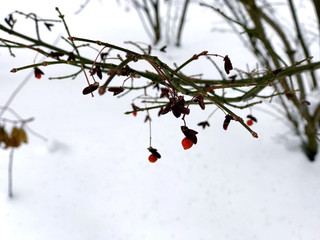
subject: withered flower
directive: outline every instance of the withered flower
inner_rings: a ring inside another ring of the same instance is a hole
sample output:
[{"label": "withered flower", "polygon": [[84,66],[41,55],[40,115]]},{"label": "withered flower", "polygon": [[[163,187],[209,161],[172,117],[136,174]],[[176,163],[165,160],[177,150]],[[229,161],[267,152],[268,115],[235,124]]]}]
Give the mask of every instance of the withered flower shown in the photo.
[{"label": "withered flower", "polygon": [[190,140],[195,144],[197,143],[197,138],[196,134],[198,134],[198,132],[194,130],[190,129],[186,126],[181,126],[181,130],[185,136],[186,137]]},{"label": "withered flower", "polygon": [[163,114],[163,115],[169,112],[170,111],[172,111],[173,115],[177,118],[179,118],[181,115],[182,114],[188,115],[190,113],[190,109],[186,107],[185,106],[185,101],[183,96],[180,96],[176,98],[169,98],[169,102],[162,111],[161,114]]}]

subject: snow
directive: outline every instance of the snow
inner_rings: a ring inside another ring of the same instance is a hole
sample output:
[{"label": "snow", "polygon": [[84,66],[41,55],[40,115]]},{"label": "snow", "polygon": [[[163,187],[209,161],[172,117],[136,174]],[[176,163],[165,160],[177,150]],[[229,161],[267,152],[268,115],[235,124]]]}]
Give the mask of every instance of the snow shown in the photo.
[{"label": "snow", "polygon": [[[182,121],[168,114],[158,118],[156,112],[151,112],[153,144],[163,157],[154,164],[148,162],[149,129],[144,122],[145,114],[139,112],[136,118],[122,113],[130,109],[132,95],[119,99],[109,95],[92,97],[81,95],[82,90],[86,85],[84,78],[74,80],[48,81],[47,77],[70,72],[70,68],[49,67],[44,69],[46,75],[40,80],[31,78],[10,106],[24,118],[36,117],[29,127],[49,139],[47,143],[29,133],[30,143],[15,151],[13,171],[13,199],[7,198],[7,183],[8,151],[0,150],[0,239],[11,240],[58,240],[147,239],[200,239],[255,239],[259,240],[280,239],[315,240],[319,238],[320,208],[319,204],[320,194],[320,159],[311,164],[299,150],[299,142],[284,123],[263,112],[253,110],[259,122],[252,127],[260,136],[256,140],[238,124],[232,122],[227,132],[222,129],[223,113],[218,111],[210,120],[211,127],[203,130],[195,125],[204,120],[213,107],[208,105],[206,113],[194,108],[187,119],[189,127],[198,131],[198,144],[185,152],[179,142],[183,137],[180,128]],[[125,40],[149,41],[133,11],[125,12],[124,6],[118,7],[114,1],[106,2],[92,1],[80,15],[72,15],[82,2],[50,1],[43,11],[53,17],[57,14],[53,8],[58,5],[70,22],[69,26],[74,35],[122,44]],[[238,44],[237,39],[228,38],[228,43],[220,36],[211,36],[206,27],[193,31],[185,32],[184,45],[180,50],[169,46],[170,54],[161,58],[183,60],[200,51],[207,50],[214,53],[228,54],[236,67],[244,68],[250,56],[242,47],[232,48]],[[15,59],[9,57],[5,50],[1,50],[1,88],[0,101],[2,106],[15,88],[30,72],[24,71],[13,74],[8,71],[12,68],[30,64],[35,55],[24,55],[17,51]],[[41,8],[35,4],[24,5],[22,1],[11,1],[0,12],[3,17],[18,6],[20,10],[28,11]],[[129,26],[120,22],[119,27],[107,23],[114,18],[124,20],[129,18],[135,23]],[[189,71],[202,72],[201,64],[193,64]],[[85,28],[89,18],[97,17],[96,23]],[[271,111],[272,107],[265,103],[258,107]],[[203,38],[192,38],[191,35],[199,35],[206,34]],[[246,116],[250,110],[242,110],[241,116]],[[105,10],[104,21],[99,18]],[[106,32],[96,30],[105,27]]]}]

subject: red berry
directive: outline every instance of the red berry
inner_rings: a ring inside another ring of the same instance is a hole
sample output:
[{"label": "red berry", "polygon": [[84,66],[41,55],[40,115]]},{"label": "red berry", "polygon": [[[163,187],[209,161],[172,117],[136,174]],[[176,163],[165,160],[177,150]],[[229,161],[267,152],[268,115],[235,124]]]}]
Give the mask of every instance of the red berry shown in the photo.
[{"label": "red berry", "polygon": [[193,145],[193,143],[189,138],[185,137],[182,141],[182,145],[184,149],[185,150],[186,150],[192,147]]},{"label": "red berry", "polygon": [[252,126],[253,125],[253,121],[251,120],[247,120],[247,124],[248,126]]},{"label": "red berry", "polygon": [[156,162],[158,159],[157,157],[152,154],[148,157],[148,160],[152,163]]},{"label": "red berry", "polygon": [[41,75],[43,75],[41,73],[37,73],[35,77],[38,79],[41,79]]},{"label": "red berry", "polygon": [[137,112],[133,112],[133,116],[137,116]]}]

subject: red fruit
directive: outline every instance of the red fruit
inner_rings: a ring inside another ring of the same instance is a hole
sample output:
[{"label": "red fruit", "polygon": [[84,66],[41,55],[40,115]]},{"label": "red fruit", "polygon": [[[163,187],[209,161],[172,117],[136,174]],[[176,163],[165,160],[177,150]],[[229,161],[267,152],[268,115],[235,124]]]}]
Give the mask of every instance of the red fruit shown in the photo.
[{"label": "red fruit", "polygon": [[186,150],[192,147],[193,145],[193,143],[189,138],[185,137],[182,141],[182,145],[184,149],[185,150]]},{"label": "red fruit", "polygon": [[41,75],[45,75],[44,74],[39,68],[35,67],[34,70],[34,74],[37,79],[41,79]]},{"label": "red fruit", "polygon": [[253,121],[251,120],[247,120],[247,124],[248,126],[252,126],[253,125]]},{"label": "red fruit", "polygon": [[137,116],[137,112],[133,112],[133,114],[132,112],[133,116]]},{"label": "red fruit", "polygon": [[148,158],[148,160],[152,163],[156,162],[158,159],[155,155],[151,154]]}]

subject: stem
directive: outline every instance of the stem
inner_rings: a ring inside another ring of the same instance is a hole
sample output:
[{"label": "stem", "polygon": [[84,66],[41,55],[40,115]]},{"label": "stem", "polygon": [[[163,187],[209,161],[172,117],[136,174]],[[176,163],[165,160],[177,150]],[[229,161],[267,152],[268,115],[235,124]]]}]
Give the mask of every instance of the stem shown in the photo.
[{"label": "stem", "polygon": [[182,14],[180,21],[180,24],[179,25],[177,39],[176,46],[180,46],[181,44],[181,39],[182,31],[184,26],[186,13],[187,13],[187,9],[189,4],[189,0],[185,0]]},{"label": "stem", "polygon": [[13,196],[13,192],[12,188],[13,184],[13,179],[12,181],[13,177],[12,175],[13,169],[13,162],[14,148],[11,148],[9,156],[9,160],[8,173],[8,194],[9,198],[12,198]]}]

